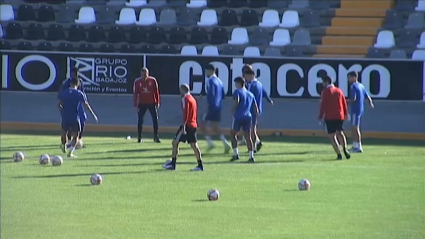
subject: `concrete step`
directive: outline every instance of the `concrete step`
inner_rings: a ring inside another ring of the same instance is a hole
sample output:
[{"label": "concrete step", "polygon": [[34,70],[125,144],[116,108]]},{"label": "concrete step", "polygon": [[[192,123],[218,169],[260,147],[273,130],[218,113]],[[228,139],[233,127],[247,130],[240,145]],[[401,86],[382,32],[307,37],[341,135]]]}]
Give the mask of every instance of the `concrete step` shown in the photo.
[{"label": "concrete step", "polygon": [[317,54],[328,54],[347,55],[366,55],[368,50],[369,46],[348,46],[350,45],[342,46],[341,46],[321,45],[317,47]]},{"label": "concrete step", "polygon": [[337,58],[350,59],[354,59],[363,58],[366,56],[362,55],[353,55],[337,54],[316,54],[312,56],[314,57],[313,58]]},{"label": "concrete step", "polygon": [[395,1],[393,0],[341,0],[341,3],[340,8],[352,8],[371,9],[389,9],[395,6]]},{"label": "concrete step", "polygon": [[375,41],[375,37],[369,36],[325,36],[323,37],[322,38],[322,44],[325,45],[342,46],[346,45],[359,46],[371,46]]},{"label": "concrete step", "polygon": [[384,22],[384,18],[365,18],[345,17],[336,17],[331,20],[331,26],[336,27],[381,27]]},{"label": "concrete step", "polygon": [[328,27],[326,30],[326,35],[329,36],[371,36],[375,37],[376,36],[378,31],[378,27]]},{"label": "concrete step", "polygon": [[363,9],[345,8],[341,8],[336,10],[335,15],[337,17],[365,17],[369,18],[380,17],[385,18],[387,9]]}]

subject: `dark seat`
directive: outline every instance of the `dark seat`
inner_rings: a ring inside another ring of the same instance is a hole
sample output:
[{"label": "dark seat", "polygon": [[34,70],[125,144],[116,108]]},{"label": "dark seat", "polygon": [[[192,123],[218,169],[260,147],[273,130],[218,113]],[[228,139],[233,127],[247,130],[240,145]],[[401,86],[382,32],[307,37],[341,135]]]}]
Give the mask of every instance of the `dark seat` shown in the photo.
[{"label": "dark seat", "polygon": [[58,13],[56,18],[56,22],[61,23],[69,23],[74,22],[77,16],[77,13],[75,7],[73,7],[65,5],[61,5],[61,6]]},{"label": "dark seat", "polygon": [[52,43],[48,42],[40,42],[37,47],[37,50],[42,51],[53,51],[53,47]]},{"label": "dark seat", "polygon": [[330,8],[330,1],[328,0],[310,0],[309,7],[310,5],[310,8],[317,10],[321,10]]},{"label": "dark seat", "polygon": [[143,45],[142,47],[141,45],[140,52],[143,53],[157,53],[157,51],[155,47],[156,46],[150,45]]},{"label": "dark seat", "polygon": [[237,15],[235,11],[230,9],[227,9],[223,11],[220,18],[219,23],[220,26],[230,26],[239,25],[239,23]]},{"label": "dark seat", "polygon": [[149,35],[148,40],[147,42],[151,44],[157,44],[167,42],[166,34],[164,29],[160,27],[154,27],[149,30]]},{"label": "dark seat", "polygon": [[34,8],[30,5],[20,5],[17,10],[17,16],[16,20],[21,21],[35,21],[35,12]]},{"label": "dark seat", "polygon": [[302,57],[304,56],[303,52],[302,47],[298,46],[291,46],[289,45],[285,47],[285,51],[286,55],[285,53],[286,56],[295,57]]},{"label": "dark seat", "polygon": [[81,45],[80,43],[78,50],[81,52],[95,52],[94,47],[92,44],[86,43],[82,43]]},{"label": "dark seat", "polygon": [[187,42],[187,34],[184,28],[180,27],[174,27],[170,30],[169,41],[167,41],[171,44],[182,44]]},{"label": "dark seat", "polygon": [[72,44],[64,42],[60,43],[57,49],[59,51],[67,52],[71,52],[75,50],[75,48]]},{"label": "dark seat", "polygon": [[85,31],[83,27],[79,25],[73,25],[69,28],[68,33],[68,40],[72,42],[86,41],[86,35]]},{"label": "dark seat", "polygon": [[241,15],[240,26],[246,27],[251,26],[257,26],[259,23],[259,21],[257,13],[255,10],[244,10]]},{"label": "dark seat", "polygon": [[240,52],[237,46],[228,45],[224,45],[220,50],[220,55],[231,56],[241,55],[240,54]]},{"label": "dark seat", "polygon": [[[268,6],[268,4],[267,0],[250,0],[248,6],[251,8],[263,8]],[[270,1],[272,0],[268,0]]]},{"label": "dark seat", "polygon": [[249,36],[249,41],[251,45],[256,45],[258,46],[265,45],[269,44],[270,40],[269,34],[268,33],[266,29],[262,28],[256,28]]},{"label": "dark seat", "polygon": [[217,27],[213,29],[211,33],[211,38],[210,43],[214,45],[224,44],[228,42],[229,38],[228,32],[227,32],[226,28],[218,27]]},{"label": "dark seat", "polygon": [[88,32],[88,36],[87,41],[90,42],[105,42],[106,40],[105,30],[104,30],[102,26],[91,26]]},{"label": "dark seat", "polygon": [[109,30],[108,35],[107,41],[110,43],[115,43],[126,42],[126,37],[125,32],[123,27],[119,26],[114,26]]},{"label": "dark seat", "polygon": [[101,24],[112,24],[118,19],[118,15],[114,8],[112,7],[107,7],[100,10],[96,15],[96,23]]},{"label": "dark seat", "polygon": [[220,8],[228,6],[227,0],[208,0],[208,7],[213,8]]},{"label": "dark seat", "polygon": [[102,44],[99,49],[100,52],[110,53],[115,52],[115,48],[114,45],[110,44]]},{"label": "dark seat", "polygon": [[137,50],[136,49],[134,45],[127,44],[125,44],[121,46],[120,51],[126,53],[133,53]]},{"label": "dark seat", "polygon": [[23,32],[22,27],[19,23],[13,22],[9,23],[8,23],[6,27],[6,39],[10,39],[12,40],[19,39],[23,38]]},{"label": "dark seat", "polygon": [[43,27],[41,24],[37,23],[33,23],[28,26],[26,37],[25,39],[30,40],[36,40],[45,39],[45,37]]},{"label": "dark seat", "polygon": [[180,13],[179,17],[177,18],[178,24],[178,25],[187,26],[193,25],[197,22],[199,17],[196,9],[188,8],[183,8],[183,9]]},{"label": "dark seat", "polygon": [[396,42],[398,47],[405,48],[411,48],[416,47],[416,46],[418,42],[418,32],[413,30],[401,29],[399,32],[399,34]]},{"label": "dark seat", "polygon": [[189,43],[192,44],[200,44],[207,43],[208,41],[208,37],[206,29],[198,27],[194,27],[196,28],[193,28],[190,34],[190,39]]},{"label": "dark seat", "polygon": [[25,41],[23,42],[19,42],[17,46],[17,49],[20,50],[26,51],[30,50],[34,50],[32,45],[31,42],[27,42]]},{"label": "dark seat", "polygon": [[57,24],[53,24],[49,26],[47,33],[47,40],[52,41],[56,41],[65,39],[65,33],[62,25]]},{"label": "dark seat", "polygon": [[128,42],[131,43],[135,43],[133,44],[147,42],[147,31],[143,27],[135,26],[131,28],[129,37]]},{"label": "dark seat", "polygon": [[301,26],[304,27],[318,27],[321,25],[320,20],[320,16],[318,11],[307,11],[306,13],[305,11],[301,19]]},{"label": "dark seat", "polygon": [[381,49],[373,48],[369,48],[366,56],[368,57],[366,58],[380,58],[378,59],[384,58],[388,58],[385,55],[385,50]]},{"label": "dark seat", "polygon": [[248,1],[246,0],[229,0],[229,7],[236,8],[247,7],[248,5]]},{"label": "dark seat", "polygon": [[396,0],[396,8],[397,10],[406,11],[413,11],[418,1],[419,0]]},{"label": "dark seat", "polygon": [[54,22],[55,20],[55,13],[53,7],[49,5],[41,5],[38,11],[38,16],[37,21],[42,22]]},{"label": "dark seat", "polygon": [[11,45],[10,42],[2,40],[0,42],[0,49],[3,50],[9,50],[11,49]]},{"label": "dark seat", "polygon": [[399,29],[404,27],[402,14],[397,11],[392,10],[388,10],[386,13],[386,15],[385,22],[383,27],[386,29]]},{"label": "dark seat", "polygon": [[164,46],[160,49],[159,53],[166,54],[177,54],[178,51],[177,50],[175,46],[171,45],[166,45]]}]

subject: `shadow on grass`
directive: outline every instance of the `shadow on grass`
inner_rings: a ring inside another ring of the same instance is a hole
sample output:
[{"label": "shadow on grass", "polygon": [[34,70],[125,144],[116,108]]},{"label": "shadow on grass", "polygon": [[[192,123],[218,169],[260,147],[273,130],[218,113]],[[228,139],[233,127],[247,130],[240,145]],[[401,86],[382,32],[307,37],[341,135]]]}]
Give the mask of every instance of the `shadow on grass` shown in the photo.
[{"label": "shadow on grass", "polygon": [[197,200],[192,200],[192,202],[209,202],[209,200],[207,199],[195,199]]},{"label": "shadow on grass", "polygon": [[297,192],[301,190],[296,189],[285,189],[282,191],[289,192]]},{"label": "shadow on grass", "polygon": [[[76,177],[81,177],[86,176],[88,177],[94,174],[91,174],[93,173],[87,174],[83,173],[85,174],[69,174],[53,175],[33,176],[16,176],[11,178],[22,179],[26,179],[45,178],[57,178]],[[141,174],[154,173],[161,172],[165,172],[165,170],[159,169],[154,169],[156,170],[144,171],[122,172],[114,172],[102,173],[98,173],[104,176],[113,175],[128,175]]]},{"label": "shadow on grass", "polygon": [[78,184],[74,186],[78,187],[89,187],[93,185],[90,184]]}]

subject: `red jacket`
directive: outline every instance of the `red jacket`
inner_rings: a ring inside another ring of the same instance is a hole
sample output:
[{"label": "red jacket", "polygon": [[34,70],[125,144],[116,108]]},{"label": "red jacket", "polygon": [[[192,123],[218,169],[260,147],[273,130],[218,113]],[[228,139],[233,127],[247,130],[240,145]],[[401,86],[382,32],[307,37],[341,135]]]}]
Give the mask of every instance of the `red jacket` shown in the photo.
[{"label": "red jacket", "polygon": [[345,120],[348,113],[346,100],[343,92],[338,88],[333,85],[329,85],[329,86],[325,88],[322,92],[321,97],[321,102],[319,116],[319,120],[323,120],[323,116],[327,120]]},{"label": "red jacket", "polygon": [[138,78],[134,81],[133,94],[134,107],[136,107],[140,104],[154,104],[158,105],[160,102],[160,96],[157,82],[155,78],[150,76],[144,80],[140,78]]},{"label": "red jacket", "polygon": [[197,128],[197,103],[195,98],[189,93],[182,97],[182,102],[183,120],[183,124],[187,125],[188,127]]}]

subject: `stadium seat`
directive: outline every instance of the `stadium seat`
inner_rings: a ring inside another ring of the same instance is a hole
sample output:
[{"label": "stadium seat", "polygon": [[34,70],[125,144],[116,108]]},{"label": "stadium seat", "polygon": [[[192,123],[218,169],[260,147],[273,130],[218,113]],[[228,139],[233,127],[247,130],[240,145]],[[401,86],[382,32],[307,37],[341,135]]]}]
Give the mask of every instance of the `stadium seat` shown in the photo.
[{"label": "stadium seat", "polygon": [[273,9],[278,9],[287,8],[288,6],[288,2],[285,0],[276,0],[278,1],[273,0],[269,0],[268,2],[267,0],[267,4],[268,8]]},{"label": "stadium seat", "polygon": [[300,25],[300,21],[298,12],[296,11],[288,10],[284,12],[281,23],[279,25],[280,27],[289,28],[297,27]]},{"label": "stadium seat", "polygon": [[86,39],[86,35],[85,31],[83,27],[79,25],[73,25],[69,28],[68,33],[68,41],[73,42],[85,41]]},{"label": "stadium seat", "polygon": [[79,11],[78,18],[79,19],[75,19],[75,23],[80,24],[86,24],[95,23],[96,21],[96,17],[95,12],[93,7],[87,6],[85,7],[81,7]]},{"label": "stadium seat", "polygon": [[193,28],[190,34],[190,38],[189,43],[194,45],[206,43],[208,42],[208,36],[207,32],[205,28],[196,27],[194,28]]},{"label": "stadium seat", "polygon": [[6,4],[1,4],[0,7],[0,20],[1,22],[14,20],[15,19],[14,12],[12,5]]},{"label": "stadium seat", "polygon": [[269,37],[269,33],[263,28],[257,28],[250,34],[249,35],[249,41],[250,45],[254,45],[259,46],[266,45],[268,44],[270,40]]},{"label": "stadium seat", "polygon": [[312,9],[318,10],[322,10],[330,8],[330,2],[327,0],[310,0],[309,3],[309,7]]},{"label": "stadium seat", "polygon": [[191,8],[199,8],[206,7],[207,5],[207,0],[190,0],[190,2],[186,4],[186,7]]},{"label": "stadium seat", "polygon": [[109,0],[107,3],[108,6],[122,6],[126,4],[127,2],[127,0]]},{"label": "stadium seat", "polygon": [[33,21],[36,19],[35,16],[35,11],[33,7],[34,6],[28,5],[20,5],[17,10],[17,15],[16,20],[21,21]]},{"label": "stadium seat", "polygon": [[416,60],[425,61],[425,50],[415,50],[412,55],[411,59],[414,60]]},{"label": "stadium seat", "polygon": [[396,9],[402,11],[409,11],[414,10],[417,0],[397,0],[396,3]]},{"label": "stadium seat", "polygon": [[142,53],[146,53],[151,54],[157,53],[157,48],[156,50],[155,46],[151,45],[142,45],[140,49],[141,54]]},{"label": "stadium seat", "polygon": [[47,38],[45,38],[49,41],[56,41],[65,39],[65,34],[63,26],[59,24],[53,24],[51,25],[50,25],[47,31]]},{"label": "stadium seat", "polygon": [[158,44],[167,42],[166,34],[164,29],[160,27],[155,27],[149,30],[148,38],[147,42],[151,44]]},{"label": "stadium seat", "polygon": [[273,57],[281,57],[281,52],[279,48],[271,47],[267,47],[264,52],[264,56]]},{"label": "stadium seat", "polygon": [[243,56],[246,57],[261,57],[260,49],[257,47],[251,46],[244,48]]},{"label": "stadium seat", "polygon": [[220,53],[220,55],[231,56],[235,56],[240,55],[240,53],[237,46],[225,45],[221,48]]},{"label": "stadium seat", "polygon": [[33,23],[28,26],[26,35],[25,39],[30,40],[42,40],[45,38],[43,26],[41,24],[37,23]]},{"label": "stadium seat", "polygon": [[99,51],[101,52],[110,53],[115,52],[115,48],[114,45],[110,44],[103,44],[99,47]]},{"label": "stadium seat", "polygon": [[292,0],[292,2],[288,7],[291,9],[301,9],[308,8],[309,6],[309,1],[307,0]]},{"label": "stadium seat", "polygon": [[226,29],[227,28],[217,27],[213,29],[211,33],[210,43],[214,45],[224,44],[228,42],[228,33]]},{"label": "stadium seat", "polygon": [[246,44],[249,42],[248,33],[246,28],[234,28],[232,31],[231,35],[231,39],[228,42],[228,44],[235,45],[239,45]]},{"label": "stadium seat", "polygon": [[174,7],[180,7],[178,8],[185,7],[187,3],[187,1],[185,0],[170,0],[167,2],[167,6]]},{"label": "stadium seat", "polygon": [[160,14],[159,21],[158,23],[160,24],[167,25],[172,25],[177,23],[177,18],[176,13],[174,9],[163,9]]},{"label": "stadium seat", "polygon": [[388,10],[390,11],[387,11],[385,21],[384,28],[387,29],[398,29],[403,28],[403,17],[401,13],[397,11],[392,10]]},{"label": "stadium seat", "polygon": [[394,35],[392,31],[384,30],[378,33],[377,39],[375,44],[374,45],[375,48],[390,48],[395,46],[395,40]]},{"label": "stadium seat", "polygon": [[250,10],[244,10],[241,15],[240,26],[247,27],[252,26],[256,26],[259,24],[258,15],[256,11],[254,10],[248,9]]},{"label": "stadium seat", "polygon": [[66,5],[61,5],[58,13],[56,18],[56,22],[59,23],[69,23],[74,22],[75,18],[76,20],[77,15],[74,8]]},{"label": "stadium seat", "polygon": [[153,8],[145,8],[141,10],[139,16],[139,21],[136,21],[136,25],[145,26],[153,25],[156,24],[157,20],[156,19],[156,14]]},{"label": "stadium seat", "polygon": [[2,40],[0,42],[0,49],[5,50],[10,50],[12,48],[10,42]]},{"label": "stadium seat", "polygon": [[183,46],[180,52],[181,55],[191,56],[195,56],[198,55],[197,48],[195,46],[185,45],[187,46]]},{"label": "stadium seat", "polygon": [[147,4],[147,1],[145,0],[130,0],[128,3],[127,1],[125,5],[128,7],[139,7],[143,6]]},{"label": "stadium seat", "polygon": [[[165,5],[167,5],[167,1],[165,0],[149,0],[148,2],[148,6],[151,7],[161,7]],[[170,48],[169,50],[171,50]]]},{"label": "stadium seat", "polygon": [[256,9],[259,8],[264,8],[268,6],[267,3],[269,2],[266,0],[250,0],[248,6],[250,8]]},{"label": "stadium seat", "polygon": [[99,5],[105,5],[107,1],[108,0],[86,0],[88,5],[92,6]]},{"label": "stadium seat", "polygon": [[319,27],[321,23],[320,22],[320,16],[318,11],[307,11],[306,13],[305,11],[301,19],[301,26],[304,27]]},{"label": "stadium seat", "polygon": [[38,16],[37,21],[42,22],[54,22],[55,20],[55,13],[53,7],[49,5],[43,5],[39,8],[38,12]]},{"label": "stadium seat", "polygon": [[37,50],[42,51],[53,51],[53,47],[52,43],[48,42],[40,42],[37,47]]},{"label": "stadium seat", "polygon": [[84,43],[83,43],[79,45],[78,51],[83,52],[95,52],[94,47],[92,44]]},{"label": "stadium seat", "polygon": [[136,23],[137,21],[135,10],[131,8],[124,8],[120,10],[119,19],[114,22],[118,25],[131,25]]},{"label": "stadium seat", "polygon": [[389,58],[394,59],[407,59],[407,54],[405,50],[401,49],[395,49],[391,51],[390,54]]},{"label": "stadium seat", "polygon": [[301,47],[299,46],[293,46],[289,45],[285,47],[286,53],[285,55],[289,57],[303,57],[304,55]]},{"label": "stadium seat", "polygon": [[60,43],[57,49],[60,51],[65,52],[71,52],[75,50],[75,48],[72,44],[64,42],[62,43]]},{"label": "stadium seat", "polygon": [[32,46],[31,42],[19,42],[17,46],[18,51],[19,50],[28,51],[33,50],[33,44]]},{"label": "stadium seat", "polygon": [[219,56],[219,52],[217,47],[215,46],[204,46],[202,50],[202,51],[201,55],[208,56]]},{"label": "stadium seat", "polygon": [[228,6],[228,4],[227,0],[208,0],[207,3],[207,7],[212,8],[223,8]]},{"label": "stadium seat", "polygon": [[291,44],[297,46],[310,46],[311,44],[311,36],[309,31],[305,29],[299,29],[295,31],[292,42]]},{"label": "stadium seat", "polygon": [[135,26],[130,29],[130,32],[128,40],[129,43],[137,44],[143,42],[147,42],[147,33],[146,29],[143,28],[138,26]]},{"label": "stadium seat", "polygon": [[86,3],[86,0],[67,0],[66,3],[68,5],[76,4],[77,5],[81,5]]},{"label": "stadium seat", "polygon": [[247,7],[248,5],[248,0],[229,0],[229,2],[228,6],[232,8],[236,8]]},{"label": "stadium seat", "polygon": [[199,26],[210,26],[217,25],[218,21],[218,19],[216,11],[212,9],[206,9],[202,11],[200,19],[201,20],[197,22],[198,27]]},{"label": "stadium seat", "polygon": [[415,31],[406,29],[403,29],[399,31],[399,35],[397,39],[397,46],[403,48],[411,48],[416,47],[416,46],[418,43],[417,34]]},{"label": "stadium seat", "polygon": [[6,30],[6,39],[14,40],[18,39],[22,39],[23,37],[23,30],[21,24],[14,22],[10,22],[12,23],[8,23],[5,30]]},{"label": "stadium seat", "polygon": [[182,44],[186,42],[187,42],[187,35],[185,29],[182,27],[173,27],[170,31],[169,35],[169,39],[168,43],[173,44]]},{"label": "stadium seat", "polygon": [[120,51],[120,52],[129,53],[133,53],[137,50],[136,49],[134,45],[125,44],[121,46]]},{"label": "stadium seat", "polygon": [[276,29],[274,32],[273,36],[273,40],[268,44],[271,46],[285,46],[291,43],[291,40],[289,32],[287,29]]},{"label": "stadium seat", "polygon": [[370,48],[370,50],[369,48],[366,56],[369,58],[378,58],[376,59],[386,58],[384,50],[375,48]]},{"label": "stadium seat", "polygon": [[410,29],[421,29],[425,28],[425,24],[424,15],[423,13],[410,13],[405,28]]},{"label": "stadium seat", "polygon": [[279,26],[280,22],[279,14],[278,11],[271,9],[269,9],[264,12],[262,16],[262,20],[259,24],[260,27],[275,27]]},{"label": "stadium seat", "polygon": [[107,42],[112,43],[116,43],[125,42],[126,40],[125,31],[123,27],[119,26],[114,26],[110,28],[108,32]]},{"label": "stadium seat", "polygon": [[174,47],[176,46],[170,45],[166,45],[161,48],[159,53],[166,54],[177,54],[178,52],[176,48]]},{"label": "stadium seat", "polygon": [[417,44],[417,48],[424,49],[425,47],[425,31],[423,32],[422,32],[420,37],[419,44]]},{"label": "stadium seat", "polygon": [[105,31],[102,26],[96,25],[97,26],[92,26],[88,31],[88,36],[87,41],[90,42],[105,42],[106,40]]},{"label": "stadium seat", "polygon": [[97,14],[97,16],[96,23],[101,24],[113,24],[117,18],[118,16],[116,13],[115,9],[112,7],[107,7],[103,9]]},{"label": "stadium seat", "polygon": [[416,6],[415,10],[418,11],[425,11],[425,0],[418,0],[417,6]]},{"label": "stadium seat", "polygon": [[5,35],[5,33],[3,29],[3,27],[0,23],[0,38],[2,38],[3,39]]},{"label": "stadium seat", "polygon": [[220,26],[234,26],[239,25],[239,22],[237,14],[234,10],[231,9],[227,9],[222,11],[219,23]]},{"label": "stadium seat", "polygon": [[196,24],[197,20],[197,14],[196,10],[188,8],[186,8],[181,11],[179,16],[178,19],[178,24],[184,26],[188,26]]}]

